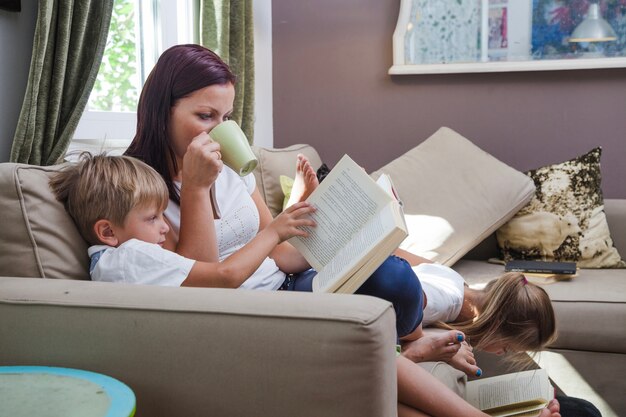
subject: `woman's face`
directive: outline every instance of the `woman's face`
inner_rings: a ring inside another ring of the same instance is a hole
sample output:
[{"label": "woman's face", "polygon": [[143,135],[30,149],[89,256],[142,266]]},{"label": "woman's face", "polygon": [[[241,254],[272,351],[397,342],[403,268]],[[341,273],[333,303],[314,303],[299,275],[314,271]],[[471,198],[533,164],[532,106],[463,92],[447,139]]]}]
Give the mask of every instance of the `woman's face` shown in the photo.
[{"label": "woman's face", "polygon": [[170,109],[170,117],[169,136],[179,162],[179,166],[190,142],[202,132],[209,132],[218,124],[229,119],[233,110],[235,91],[233,84],[229,83],[224,85],[216,84],[200,89],[181,99]]}]

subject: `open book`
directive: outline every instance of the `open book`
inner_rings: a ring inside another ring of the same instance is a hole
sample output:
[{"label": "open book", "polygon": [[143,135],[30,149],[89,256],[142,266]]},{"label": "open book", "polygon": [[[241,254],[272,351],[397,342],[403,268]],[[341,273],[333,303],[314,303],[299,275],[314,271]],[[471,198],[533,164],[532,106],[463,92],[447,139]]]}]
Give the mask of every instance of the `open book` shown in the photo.
[{"label": "open book", "polygon": [[348,155],[344,156],[307,200],[317,208],[312,217],[318,226],[306,229],[309,234],[306,238],[294,237],[289,240],[302,254],[318,273],[313,280],[313,291],[320,292],[354,293],[361,285],[401,243],[407,235],[407,229],[402,210],[393,190],[390,179],[386,176],[377,183],[358,165]]},{"label": "open book", "polygon": [[554,390],[549,381],[547,371],[543,369],[535,369],[487,378],[480,380],[474,380],[467,383],[465,399],[473,406],[494,417],[519,416],[529,417],[538,416],[554,397]]}]

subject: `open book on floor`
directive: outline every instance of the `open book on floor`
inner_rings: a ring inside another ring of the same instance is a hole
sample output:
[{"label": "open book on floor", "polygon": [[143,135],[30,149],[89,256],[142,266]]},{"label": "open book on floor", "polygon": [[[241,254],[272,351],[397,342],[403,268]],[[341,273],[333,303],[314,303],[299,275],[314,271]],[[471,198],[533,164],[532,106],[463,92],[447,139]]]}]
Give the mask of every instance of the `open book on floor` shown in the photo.
[{"label": "open book on floor", "polygon": [[390,180],[387,176],[376,182],[357,164],[348,155],[344,156],[307,200],[318,209],[312,217],[317,223],[316,227],[306,228],[309,234],[307,238],[295,237],[289,240],[302,254],[318,273],[313,280],[313,291],[320,292],[354,293],[361,285],[401,243],[407,235],[407,229],[402,210]]},{"label": "open book on floor", "polygon": [[546,369],[535,369],[487,378],[474,380],[467,383],[465,397],[467,401],[487,414],[494,417],[504,417],[509,416],[522,417],[529,417],[538,416],[554,397],[555,392],[550,383]]}]

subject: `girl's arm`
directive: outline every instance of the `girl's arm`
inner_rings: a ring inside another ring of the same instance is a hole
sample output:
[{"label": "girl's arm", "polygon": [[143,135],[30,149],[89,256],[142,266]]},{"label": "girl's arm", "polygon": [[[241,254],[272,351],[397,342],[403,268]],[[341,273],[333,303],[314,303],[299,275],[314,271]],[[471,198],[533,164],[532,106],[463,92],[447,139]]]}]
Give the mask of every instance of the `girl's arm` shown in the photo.
[{"label": "girl's arm", "polygon": [[[296,273],[304,271],[310,268],[310,265],[297,249],[287,242],[281,242],[269,255],[276,263],[280,270],[286,273]],[[272,214],[256,188],[251,196],[258,210],[260,218],[260,229],[261,231],[272,222]]]},{"label": "girl's arm", "polygon": [[281,242],[293,236],[306,236],[306,232],[298,227],[305,226],[314,226],[314,222],[307,216],[315,210],[310,204],[303,202],[291,207],[282,213],[243,247],[221,262],[196,262],[185,280],[180,286],[210,287],[237,288],[254,273],[274,248]]},{"label": "girl's arm", "polygon": [[[418,416],[451,417],[461,416],[468,417],[488,417],[488,415],[475,408],[451,390],[427,371],[403,356],[398,356],[397,361],[398,395],[399,408],[398,406],[398,417]],[[541,411],[540,417],[561,417],[559,411],[560,407],[558,401],[552,400],[546,409]]]},{"label": "girl's arm", "polygon": [[402,249],[399,248],[393,253],[397,256],[406,260],[411,266],[415,266],[424,263],[433,263],[431,260],[424,258]]}]

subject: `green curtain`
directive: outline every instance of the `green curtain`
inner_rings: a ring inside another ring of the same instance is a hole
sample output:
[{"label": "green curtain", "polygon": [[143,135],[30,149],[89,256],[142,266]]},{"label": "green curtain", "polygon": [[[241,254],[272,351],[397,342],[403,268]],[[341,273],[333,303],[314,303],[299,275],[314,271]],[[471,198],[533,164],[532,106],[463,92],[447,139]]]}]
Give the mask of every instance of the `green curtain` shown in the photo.
[{"label": "green curtain", "polygon": [[254,44],[252,0],[201,0],[200,31],[201,44],[214,51],[228,64],[237,78],[233,118],[242,128],[251,144],[253,143],[254,125]]},{"label": "green curtain", "polygon": [[84,109],[95,81],[103,55],[110,23],[113,5],[113,0],[39,0],[38,13],[35,31],[31,63],[25,96],[15,134],[10,157],[10,161],[37,165],[52,165],[62,160]]}]

